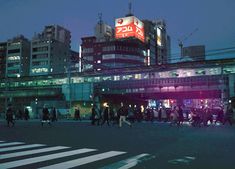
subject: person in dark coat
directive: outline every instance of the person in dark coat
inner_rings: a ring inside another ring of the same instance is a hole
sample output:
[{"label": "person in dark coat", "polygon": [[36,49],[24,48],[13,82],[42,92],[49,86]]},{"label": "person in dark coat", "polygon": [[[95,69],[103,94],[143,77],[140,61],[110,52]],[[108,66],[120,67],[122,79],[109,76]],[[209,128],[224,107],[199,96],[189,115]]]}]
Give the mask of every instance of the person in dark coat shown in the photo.
[{"label": "person in dark coat", "polygon": [[76,107],[75,110],[74,116],[75,120],[80,120],[81,122],[80,111],[78,107]]},{"label": "person in dark coat", "polygon": [[57,121],[57,117],[56,108],[54,106],[51,112],[51,114],[52,122]]},{"label": "person in dark coat", "polygon": [[24,119],[27,120],[29,119],[29,111],[26,107],[24,111]]},{"label": "person in dark coat", "polygon": [[98,120],[98,115],[96,110],[96,106],[95,105],[92,107],[91,118],[91,124],[94,125],[95,125],[95,122],[98,122],[99,118]]},{"label": "person in dark coat", "polygon": [[106,121],[109,127],[109,108],[107,107],[105,107],[103,114],[103,120],[101,124],[102,126]]},{"label": "person in dark coat", "polygon": [[9,105],[6,112],[6,118],[8,127],[10,127],[10,122],[13,127],[15,123],[14,124],[14,119],[13,115],[14,117],[12,107],[13,106]]},{"label": "person in dark coat", "polygon": [[41,125],[44,126],[42,125],[46,122],[50,125],[51,125],[50,120],[50,116],[49,111],[46,105],[45,104],[42,110],[42,118]]},{"label": "person in dark coat", "polygon": [[178,126],[182,124],[183,124],[184,121],[183,110],[180,105],[179,107],[178,105]]},{"label": "person in dark coat", "polygon": [[229,105],[226,111],[223,124],[224,125],[227,123],[225,122],[229,122],[229,123],[232,127],[233,121],[233,109],[231,105]]},{"label": "person in dark coat", "polygon": [[101,127],[106,121],[108,126],[109,126],[109,108],[107,104],[106,106],[103,113],[103,120],[101,124]]}]

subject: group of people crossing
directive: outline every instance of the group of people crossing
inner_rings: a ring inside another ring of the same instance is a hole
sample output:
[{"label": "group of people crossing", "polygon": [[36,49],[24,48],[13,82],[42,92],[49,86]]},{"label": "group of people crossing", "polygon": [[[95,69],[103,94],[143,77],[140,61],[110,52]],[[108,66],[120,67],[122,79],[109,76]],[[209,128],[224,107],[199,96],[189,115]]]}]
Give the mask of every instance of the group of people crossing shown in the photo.
[{"label": "group of people crossing", "polygon": [[94,125],[101,125],[101,126],[106,123],[107,123],[108,127],[109,126],[111,122],[114,126],[114,124],[118,124],[119,127],[122,127],[122,123],[126,123],[128,125],[132,127],[132,124],[128,121],[127,120],[128,112],[128,108],[122,103],[121,102],[121,107],[116,111],[107,104],[104,105],[104,107],[103,111],[98,109],[96,105],[93,105],[91,113],[91,124]]},{"label": "group of people crossing", "polygon": [[[91,125],[99,125],[103,126],[106,122],[108,126],[111,124],[113,125],[116,124],[120,127],[122,127],[122,124],[125,123],[130,126],[136,121],[140,122],[141,120],[152,121],[156,120],[161,121],[170,122],[170,125],[175,125],[179,126],[186,122],[190,123],[193,127],[202,126],[208,126],[208,121],[211,124],[219,122],[220,124],[224,124],[228,123],[232,125],[234,120],[233,118],[234,114],[233,109],[230,103],[226,108],[222,109],[222,108],[216,111],[208,108],[208,107],[201,108],[199,109],[193,108],[185,113],[181,106],[175,106],[170,109],[168,109],[161,107],[158,109],[147,108],[143,111],[139,108],[130,109],[130,107],[122,103],[117,109],[111,106],[106,103],[102,108],[98,108],[98,106],[94,104],[91,110],[91,114],[90,118],[91,122]],[[47,105],[44,105],[41,114],[41,123],[42,127],[47,122],[50,126],[52,121],[57,121],[57,112],[55,106],[49,110]],[[15,119],[13,110],[12,105],[9,105],[6,111],[6,117],[8,127],[15,125]],[[74,114],[74,120],[81,120],[80,113],[80,109],[77,107],[75,107]]]}]

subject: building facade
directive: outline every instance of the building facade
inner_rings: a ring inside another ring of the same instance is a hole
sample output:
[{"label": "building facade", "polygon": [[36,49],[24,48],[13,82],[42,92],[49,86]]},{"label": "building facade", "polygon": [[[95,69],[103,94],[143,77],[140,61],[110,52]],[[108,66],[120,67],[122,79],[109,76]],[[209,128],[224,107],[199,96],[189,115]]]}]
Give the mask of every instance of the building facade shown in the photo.
[{"label": "building facade", "polygon": [[5,77],[6,67],[6,58],[7,48],[7,44],[6,42],[2,42],[1,44],[0,42],[0,78],[4,78]]},{"label": "building facade", "polygon": [[56,25],[51,25],[53,26],[46,26],[41,34],[38,34],[34,36],[31,42],[31,49],[30,70],[30,76],[43,75],[56,74],[65,72],[69,63],[70,59],[70,47],[71,37],[70,32],[66,29],[60,26]]},{"label": "building facade", "polygon": [[86,38],[82,38],[82,59],[83,71],[98,71],[111,69],[115,68],[132,67],[144,66],[146,63],[146,56],[147,58],[146,48],[145,44],[138,40],[130,38],[131,39],[119,40],[114,39],[107,41],[102,41],[104,42],[97,41],[97,37],[84,37]]},{"label": "building facade", "polygon": [[182,52],[182,60],[185,60],[190,59],[192,61],[198,61],[205,60],[205,46],[203,45],[196,45],[198,46],[193,46],[183,47]]},{"label": "building facade", "polygon": [[7,47],[6,66],[6,76],[9,77],[13,77],[28,76],[29,74],[30,53],[30,43],[28,39],[27,39],[22,35],[21,35],[7,41]]}]

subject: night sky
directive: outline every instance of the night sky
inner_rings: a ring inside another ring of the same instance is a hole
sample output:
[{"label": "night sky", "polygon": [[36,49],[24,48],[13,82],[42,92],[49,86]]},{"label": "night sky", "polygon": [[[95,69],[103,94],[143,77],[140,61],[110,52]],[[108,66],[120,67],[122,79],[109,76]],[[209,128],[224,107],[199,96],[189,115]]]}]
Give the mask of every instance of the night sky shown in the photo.
[{"label": "night sky", "polygon": [[[5,41],[17,35],[22,34],[28,38],[32,38],[35,32],[38,33],[42,31],[45,25],[58,24],[63,26],[71,31],[72,35],[72,49],[78,51],[78,46],[81,41],[81,37],[93,35],[94,27],[98,20],[98,13],[102,13],[104,22],[112,26],[113,28],[115,18],[122,17],[126,15],[128,11],[128,0],[0,0],[0,42]],[[188,38],[184,43],[185,46],[194,45],[206,45],[206,50],[209,51],[216,49],[231,47],[235,47],[235,0],[150,0],[132,0],[133,14],[140,19],[165,19],[167,24],[167,30],[171,38],[172,55],[176,56],[179,52],[178,42],[177,39],[186,37],[198,27],[198,31]],[[226,54],[218,56],[209,56],[206,58],[210,59],[213,57],[234,57],[235,53],[234,51],[230,56]]]}]

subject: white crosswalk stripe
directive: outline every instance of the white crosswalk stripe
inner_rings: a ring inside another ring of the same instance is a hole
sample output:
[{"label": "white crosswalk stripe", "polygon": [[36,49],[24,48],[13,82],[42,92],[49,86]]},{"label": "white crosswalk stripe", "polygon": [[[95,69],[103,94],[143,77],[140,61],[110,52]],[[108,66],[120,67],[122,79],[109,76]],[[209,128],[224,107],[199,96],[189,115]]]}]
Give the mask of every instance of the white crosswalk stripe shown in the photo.
[{"label": "white crosswalk stripe", "polygon": [[10,143],[0,143],[0,147],[10,146],[15,145],[25,144],[21,142],[12,142]]},{"label": "white crosswalk stripe", "polygon": [[[64,146],[44,147],[48,145],[40,144],[26,144],[22,142],[12,142],[10,143],[6,141],[0,141],[0,152],[5,154],[0,154],[0,169],[5,169],[25,166],[27,165],[31,165],[35,167],[36,163],[45,162],[39,165],[43,166],[38,169],[66,169],[76,167],[83,165],[110,158],[117,156],[120,156],[127,153],[122,151],[111,151],[99,153],[93,153],[92,155],[84,156],[79,158],[75,157],[76,155],[98,151],[97,149],[83,148],[82,149],[70,150],[73,148]],[[139,159],[148,155],[149,154],[140,154],[134,157],[121,161],[117,162],[113,164],[106,164],[108,165],[105,169],[109,167],[113,169],[118,166],[118,168],[123,169],[127,169],[132,167],[136,165]],[[61,158],[65,158],[69,156],[72,160],[57,163],[53,163],[57,159]],[[46,165],[48,161],[52,161],[51,165]],[[34,155],[34,157],[30,156],[28,155]],[[8,151],[12,151],[9,154]],[[60,152],[54,152],[58,150]],[[39,154],[43,152],[45,154]],[[7,159],[7,161],[1,161]],[[30,168],[29,166],[25,168]]]},{"label": "white crosswalk stripe", "polygon": [[3,152],[10,151],[23,149],[32,148],[46,146],[42,144],[32,144],[30,145],[24,145],[11,147],[3,148],[0,149],[0,152]]},{"label": "white crosswalk stripe", "polygon": [[35,154],[48,152],[53,151],[65,149],[70,148],[68,147],[61,146],[57,146],[55,147],[43,148],[41,149],[31,150],[19,152],[6,154],[2,155],[0,155],[0,159],[4,159],[17,157],[29,155]]},{"label": "white crosswalk stripe", "polygon": [[47,155],[36,157],[20,160],[18,160],[10,162],[3,163],[1,164],[1,168],[8,169],[8,168],[12,168],[26,165],[31,164],[32,164],[45,161],[56,159],[69,156],[76,155],[89,152],[95,151],[97,150],[93,149],[83,148],[84,149],[79,149],[65,152],[52,154],[48,155]]},{"label": "white crosswalk stripe", "polygon": [[108,151],[110,152],[107,152],[86,157],[80,158],[73,160],[49,166],[40,168],[39,169],[68,169],[74,167],[80,166],[86,164],[97,161],[104,159],[110,158],[118,155],[124,154],[127,152],[112,151]]}]

